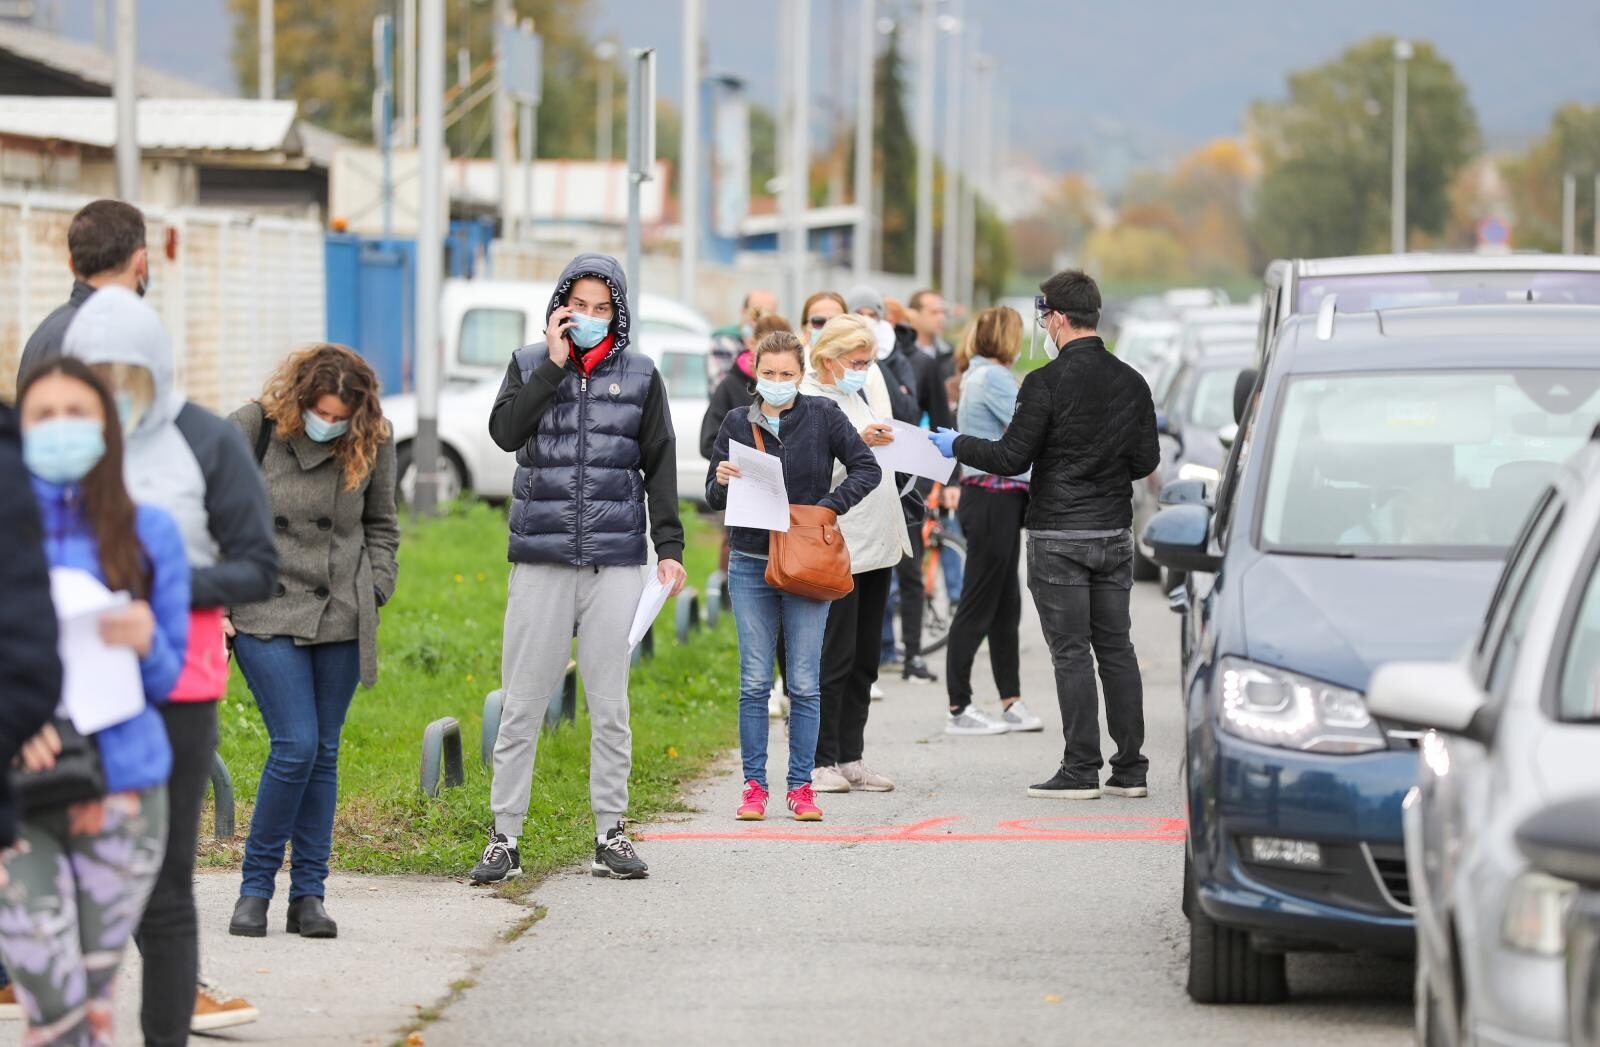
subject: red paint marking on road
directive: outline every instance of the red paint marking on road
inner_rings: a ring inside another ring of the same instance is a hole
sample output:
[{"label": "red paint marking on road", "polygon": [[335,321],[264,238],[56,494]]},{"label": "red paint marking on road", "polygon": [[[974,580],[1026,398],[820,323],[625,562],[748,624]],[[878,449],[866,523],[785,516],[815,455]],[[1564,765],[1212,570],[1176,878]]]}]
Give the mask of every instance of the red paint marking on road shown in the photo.
[{"label": "red paint marking on road", "polygon": [[[1082,815],[1001,821],[992,832],[958,832],[940,828],[962,820],[958,815],[928,819],[903,826],[841,826],[838,831],[815,831],[807,829],[784,829],[753,826],[737,831],[652,831],[636,835],[642,841],[744,841],[838,843],[1018,842],[1144,841],[1149,842],[1183,841],[1187,832],[1182,818],[1114,815]],[[1132,824],[1132,828],[1079,828],[1051,827],[1050,823],[1105,825],[1109,823]]]}]

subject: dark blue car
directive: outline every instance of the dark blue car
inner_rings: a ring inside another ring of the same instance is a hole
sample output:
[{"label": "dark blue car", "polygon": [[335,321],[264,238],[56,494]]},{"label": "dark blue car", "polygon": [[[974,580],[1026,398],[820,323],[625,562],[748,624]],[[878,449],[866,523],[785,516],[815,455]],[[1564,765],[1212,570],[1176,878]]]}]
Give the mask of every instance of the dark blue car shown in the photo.
[{"label": "dark blue car", "polygon": [[1505,552],[1546,479],[1594,427],[1600,407],[1600,309],[1529,304],[1337,314],[1335,303],[1284,326],[1265,376],[1245,374],[1236,405],[1241,427],[1211,504],[1198,480],[1171,483],[1143,537],[1157,563],[1191,572],[1185,608],[1186,795],[1189,827],[1183,906],[1192,926],[1188,993],[1199,1002],[1272,1002],[1286,996],[1285,952],[1345,948],[1403,955],[1415,949],[1402,837],[1401,802],[1416,778],[1417,731],[1405,722],[1381,722],[1370,715],[1363,696],[1372,672],[1383,661],[1449,659],[1469,640],[1490,596]]}]

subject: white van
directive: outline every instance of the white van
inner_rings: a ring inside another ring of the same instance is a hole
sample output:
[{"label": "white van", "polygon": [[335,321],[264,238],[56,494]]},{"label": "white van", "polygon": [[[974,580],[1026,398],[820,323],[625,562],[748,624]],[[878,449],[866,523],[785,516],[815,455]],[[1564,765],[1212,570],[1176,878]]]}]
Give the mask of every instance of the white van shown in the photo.
[{"label": "white van", "polygon": [[[483,498],[500,501],[511,497],[515,466],[514,456],[495,445],[488,435],[488,417],[512,354],[519,347],[543,340],[546,312],[555,284],[488,280],[448,280],[443,289],[440,313],[444,347],[439,408],[440,499],[452,498],[469,491]],[[651,356],[666,383],[677,446],[680,498],[702,503],[708,463],[698,453],[698,432],[709,399],[708,360],[711,326],[699,313],[673,300],[646,293],[637,297],[630,350]],[[382,406],[394,432],[398,454],[400,498],[408,501],[415,482],[413,446],[417,425],[417,403],[414,393],[384,397]]]}]

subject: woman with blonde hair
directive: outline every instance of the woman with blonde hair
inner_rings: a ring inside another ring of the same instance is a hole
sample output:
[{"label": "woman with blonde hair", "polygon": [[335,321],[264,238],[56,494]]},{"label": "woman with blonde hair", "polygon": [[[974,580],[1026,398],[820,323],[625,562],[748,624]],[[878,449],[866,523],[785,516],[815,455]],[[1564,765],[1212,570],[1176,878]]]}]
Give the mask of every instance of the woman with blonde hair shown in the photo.
[{"label": "woman with blonde hair", "polygon": [[[854,590],[830,606],[823,641],[821,684],[821,721],[812,780],[817,792],[891,791],[895,783],[863,764],[864,734],[871,703],[870,691],[878,676],[879,637],[893,569],[911,549],[892,474],[887,472],[839,524],[852,562]],[[800,392],[836,403],[869,447],[883,446],[893,441],[893,428],[870,407],[864,393],[876,351],[875,326],[859,315],[838,315],[827,321],[812,340],[808,372]],[[834,467],[834,485],[844,481],[843,465]]]},{"label": "woman with blonde hair", "polygon": [[287,931],[307,937],[335,938],[338,928],[322,906],[337,792],[338,751],[344,719],[358,682],[370,687],[375,683],[378,610],[394,592],[399,535],[395,506],[395,449],[391,430],[381,411],[377,378],[359,354],[339,345],[315,344],[290,355],[269,380],[259,401],[242,407],[232,417],[253,447],[268,490],[282,572],[272,598],[231,610],[235,655],[268,729],[272,744],[261,777],[244,857],[241,893],[229,928],[232,935],[264,937],[268,908],[287,843],[293,840]]},{"label": "woman with blonde hair", "polygon": [[[949,706],[945,732],[952,735],[992,735],[1015,731],[1042,731],[1042,721],[1027,710],[1020,698],[1018,631],[1021,611],[1019,568],[1022,523],[1029,502],[1029,473],[1004,478],[963,466],[957,517],[967,538],[968,555],[962,596],[952,623],[947,654],[946,675]],[[1021,349],[1022,321],[1017,311],[1001,306],[985,310],[972,322],[957,352],[961,386],[958,416],[959,430],[986,439],[1000,439],[1013,415],[1019,387],[1010,370]],[[1002,704],[1000,716],[993,716],[972,704],[972,668],[977,649],[988,638],[991,667]]]}]

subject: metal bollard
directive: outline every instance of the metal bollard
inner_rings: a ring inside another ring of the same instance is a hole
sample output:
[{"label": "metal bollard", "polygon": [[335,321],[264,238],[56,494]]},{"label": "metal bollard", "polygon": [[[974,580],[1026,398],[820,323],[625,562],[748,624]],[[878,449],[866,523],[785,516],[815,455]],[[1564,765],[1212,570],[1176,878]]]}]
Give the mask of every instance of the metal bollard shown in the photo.
[{"label": "metal bollard", "polygon": [[730,606],[727,588],[727,577],[725,572],[718,570],[711,573],[708,577],[706,584],[705,622],[708,627],[716,627],[723,608]]},{"label": "metal bollard", "polygon": [[493,752],[496,742],[503,710],[504,698],[504,690],[495,690],[486,696],[484,703],[480,739],[480,761],[483,768],[489,768],[492,763]]},{"label": "metal bollard", "polygon": [[648,628],[640,643],[635,646],[630,656],[630,666],[635,667],[654,655],[654,636],[652,627]]},{"label": "metal bollard", "polygon": [[686,587],[680,593],[676,601],[676,630],[677,642],[681,645],[687,644],[693,631],[699,630],[701,623],[699,596],[696,590]]},{"label": "metal bollard", "polygon": [[235,802],[230,772],[219,754],[214,753],[210,779],[211,788],[214,801],[214,836],[218,841],[233,839],[236,830],[235,817]]},{"label": "metal bollard", "polygon": [[465,781],[459,722],[453,717],[443,717],[428,724],[423,733],[420,779],[422,791],[431,798],[437,796],[442,784],[446,788],[461,785]]}]

